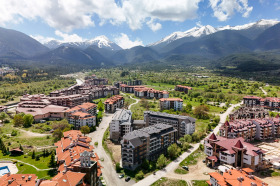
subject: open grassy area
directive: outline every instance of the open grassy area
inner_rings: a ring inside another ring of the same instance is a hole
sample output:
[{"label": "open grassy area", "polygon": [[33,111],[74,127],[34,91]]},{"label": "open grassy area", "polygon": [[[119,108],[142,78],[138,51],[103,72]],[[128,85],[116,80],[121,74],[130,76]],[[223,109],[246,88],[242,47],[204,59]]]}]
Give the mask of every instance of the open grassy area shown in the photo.
[{"label": "open grassy area", "polygon": [[50,179],[56,175],[57,174],[56,170],[48,170],[38,171],[34,168],[31,166],[25,164],[17,163],[16,166],[17,166],[19,171],[18,172],[17,174],[36,174],[36,177],[37,175],[39,179]]},{"label": "open grassy area", "polygon": [[102,143],[102,145],[106,153],[110,155],[111,160],[114,161],[114,160],[112,153],[114,152],[111,152],[107,145],[106,140],[110,140],[108,139],[110,134],[109,127],[108,127],[104,133]]},{"label": "open grassy area", "polygon": [[192,183],[193,186],[208,186],[208,183],[204,180],[193,180]]},{"label": "open grassy area", "polygon": [[183,180],[179,180],[169,179],[165,177],[163,177],[161,178],[152,184],[151,186],[187,186],[187,182]]}]

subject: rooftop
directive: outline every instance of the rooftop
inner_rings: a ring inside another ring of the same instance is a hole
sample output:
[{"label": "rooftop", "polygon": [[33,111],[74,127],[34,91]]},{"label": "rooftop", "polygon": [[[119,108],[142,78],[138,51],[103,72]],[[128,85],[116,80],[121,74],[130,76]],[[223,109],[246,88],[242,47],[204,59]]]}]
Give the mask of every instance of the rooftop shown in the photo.
[{"label": "rooftop", "polygon": [[195,122],[195,119],[189,116],[185,116],[179,115],[170,114],[162,112],[146,111],[144,111],[144,115],[146,115],[146,114],[158,116],[170,118],[183,119],[181,120],[187,119],[191,121],[191,122]]}]

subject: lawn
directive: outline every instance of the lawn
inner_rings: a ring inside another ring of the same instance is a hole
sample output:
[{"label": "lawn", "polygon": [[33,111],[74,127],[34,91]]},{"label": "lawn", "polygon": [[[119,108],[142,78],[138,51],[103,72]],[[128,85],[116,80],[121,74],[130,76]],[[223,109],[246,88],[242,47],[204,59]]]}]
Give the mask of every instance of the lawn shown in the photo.
[{"label": "lawn", "polygon": [[17,174],[36,174],[36,177],[37,175],[39,179],[50,179],[56,175],[56,170],[49,170],[37,171],[36,169],[31,166],[25,164],[19,163],[15,164],[17,165],[18,169],[19,170]]},{"label": "lawn", "polygon": [[151,186],[187,186],[187,182],[183,180],[178,180],[170,179],[163,177],[161,178],[152,184]]},{"label": "lawn", "polygon": [[208,186],[208,183],[204,180],[193,180],[192,183],[193,186]]}]

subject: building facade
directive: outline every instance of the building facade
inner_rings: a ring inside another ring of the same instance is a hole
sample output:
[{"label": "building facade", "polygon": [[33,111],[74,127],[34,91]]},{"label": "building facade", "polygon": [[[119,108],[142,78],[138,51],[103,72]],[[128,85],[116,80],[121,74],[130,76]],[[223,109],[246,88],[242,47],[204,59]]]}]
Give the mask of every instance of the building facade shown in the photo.
[{"label": "building facade", "polygon": [[136,97],[143,98],[151,99],[155,98],[157,99],[164,98],[168,98],[169,96],[169,92],[165,91],[162,91],[156,90],[152,88],[149,88],[145,87],[143,88],[134,88],[134,94]]},{"label": "building facade", "polygon": [[122,109],[117,109],[110,123],[110,128],[109,126],[110,132],[110,138],[112,141],[116,141],[119,142],[122,137],[123,136],[128,133],[132,131],[132,113],[130,110]]},{"label": "building facade", "polygon": [[137,168],[145,159],[150,160],[155,160],[162,154],[167,152],[167,148],[172,144],[177,142],[177,130],[170,125],[162,124],[157,124],[152,126],[151,126],[130,132],[123,136],[121,143],[122,161],[123,168],[133,170]]},{"label": "building facade", "polygon": [[172,126],[177,130],[179,137],[182,137],[187,134],[191,134],[194,133],[195,129],[195,119],[191,117],[164,113],[159,112],[145,111],[144,114],[144,121],[146,122],[147,126],[149,126],[161,123],[163,124],[167,124]]},{"label": "building facade", "polygon": [[112,97],[107,99],[104,103],[105,107],[105,111],[109,113],[113,113],[115,112],[117,108],[122,108],[124,105],[124,97],[119,95],[116,95]]},{"label": "building facade", "polygon": [[263,118],[247,120],[236,120],[229,122],[228,121],[223,124],[220,128],[220,132],[219,132],[222,137],[231,138],[236,138],[241,137],[245,139],[245,141],[251,141],[256,139],[259,140],[263,140],[275,138],[280,137],[280,120],[279,116],[274,118]]},{"label": "building facade", "polygon": [[183,100],[179,98],[161,98],[160,100],[159,98],[160,105],[160,109],[162,110],[166,110],[173,109],[175,111],[181,111],[183,107]]},{"label": "building facade", "polygon": [[135,86],[131,86],[124,84],[120,84],[119,86],[121,91],[127,93],[134,93],[135,88],[145,88],[145,86],[139,85]]},{"label": "building facade", "polygon": [[204,151],[207,156],[206,159],[206,163],[210,162],[213,167],[218,163],[223,164],[227,164],[236,167],[242,167],[240,168],[246,167],[250,168],[254,170],[258,170],[266,168],[266,163],[263,159],[263,155],[264,157],[263,151],[259,148],[249,143],[245,142],[245,140],[241,137],[233,139],[223,138],[225,137],[216,136],[213,132],[209,137],[205,138],[204,145]]},{"label": "building facade", "polygon": [[263,108],[259,106],[254,106],[256,107],[242,107],[230,114],[229,115],[230,122],[231,121],[238,119],[246,119],[244,120],[251,119],[265,118],[269,117],[269,113]]},{"label": "building facade", "polygon": [[274,97],[269,97],[263,98],[255,96],[247,96],[243,97],[243,103],[247,106],[260,106],[266,109],[273,110],[279,110],[280,108],[280,98]]},{"label": "building facade", "polygon": [[189,91],[190,90],[192,90],[192,87],[184,86],[180,85],[176,85],[175,90],[176,91],[178,91],[183,92],[187,94]]}]

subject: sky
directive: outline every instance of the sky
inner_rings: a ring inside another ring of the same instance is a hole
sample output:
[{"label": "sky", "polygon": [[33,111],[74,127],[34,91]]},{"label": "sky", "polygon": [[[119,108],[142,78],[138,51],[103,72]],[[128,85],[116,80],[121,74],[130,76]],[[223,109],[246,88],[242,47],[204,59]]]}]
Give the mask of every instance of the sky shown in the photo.
[{"label": "sky", "polygon": [[228,25],[233,26],[245,24],[263,19],[271,19],[280,20],[280,0],[0,0],[0,26],[6,28],[17,30],[26,34],[36,39],[42,43],[55,39],[64,42],[82,41],[104,35],[110,40],[116,43],[124,49],[139,45],[147,45],[157,41],[176,31],[185,31],[197,26],[210,25],[214,27],[224,26]]}]

